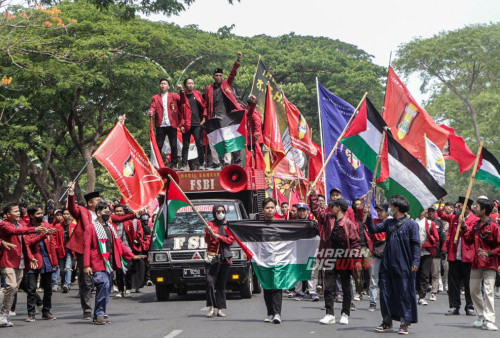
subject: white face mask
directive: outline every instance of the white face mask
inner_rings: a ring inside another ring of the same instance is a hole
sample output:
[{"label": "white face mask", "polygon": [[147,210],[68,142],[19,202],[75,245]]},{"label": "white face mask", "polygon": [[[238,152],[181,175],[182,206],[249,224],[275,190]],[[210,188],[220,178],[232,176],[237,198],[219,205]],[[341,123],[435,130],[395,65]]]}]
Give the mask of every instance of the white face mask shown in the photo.
[{"label": "white face mask", "polygon": [[218,220],[223,220],[225,217],[225,213],[218,213],[217,212],[216,217]]}]

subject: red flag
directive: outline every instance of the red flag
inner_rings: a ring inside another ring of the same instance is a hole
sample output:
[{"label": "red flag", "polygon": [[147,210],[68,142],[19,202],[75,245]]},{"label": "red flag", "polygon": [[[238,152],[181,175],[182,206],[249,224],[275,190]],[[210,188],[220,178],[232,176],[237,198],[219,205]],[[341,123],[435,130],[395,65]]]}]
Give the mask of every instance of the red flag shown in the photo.
[{"label": "red flag", "polygon": [[155,168],[159,169],[157,168],[165,167],[161,154],[161,149],[158,149],[157,143],[154,131],[154,126],[153,117],[151,117],[150,120],[150,141],[151,155],[150,153],[151,158],[151,162]]},{"label": "red flag", "polygon": [[289,201],[281,191],[275,186],[274,185],[273,193],[273,197],[278,203],[278,205],[280,205],[285,202],[288,203]]},{"label": "red flag", "polygon": [[[380,156],[379,173],[380,173],[376,181],[376,183],[381,183],[388,179],[390,175],[389,164],[388,142],[388,140],[387,135],[386,137],[385,135],[384,142],[384,143],[382,147]],[[366,104],[364,104],[365,109],[366,111]]]},{"label": "red flag", "polygon": [[160,176],[154,168],[142,149],[126,128],[122,122],[118,122],[105,139],[93,155],[109,172],[116,183],[127,205],[134,211],[138,211],[148,206],[157,195],[163,186],[163,181]]},{"label": "red flag", "polygon": [[418,104],[391,67],[389,67],[389,71],[386,88],[383,117],[390,128],[394,138],[414,156],[421,162],[425,164],[425,145],[424,134],[435,144],[442,150],[448,139],[448,131],[442,128],[434,122],[431,116],[422,108]]},{"label": "red flag", "polygon": [[[324,152],[322,148],[318,144],[313,143],[317,150],[316,156],[309,156],[309,167],[308,178],[309,182],[314,182],[320,171],[323,165],[323,160],[322,155]],[[322,175],[318,182],[316,189],[320,194],[325,195],[324,176],[324,171]]]},{"label": "red flag", "polygon": [[264,125],[263,129],[264,143],[270,151],[270,170],[272,171],[285,156],[285,153],[281,135],[274,105],[272,98],[272,91],[269,82],[267,85],[266,99],[266,103],[264,117]]},{"label": "red flag", "polygon": [[254,152],[247,150],[247,152],[246,167],[253,168],[261,170],[265,170],[266,166],[266,165],[263,154],[261,149],[260,144],[256,143],[252,146],[254,146]]},{"label": "red flag", "polygon": [[311,138],[311,133],[307,122],[300,112],[297,107],[284,98],[285,107],[288,123],[290,136],[293,146],[298,149],[302,151],[310,156],[316,156],[317,150]]},{"label": "red flag", "polygon": [[452,160],[459,164],[459,172],[462,173],[469,170],[472,167],[476,157],[476,155],[472,153],[470,149],[467,145],[464,140],[461,136],[457,135],[454,129],[445,125],[441,124],[440,126],[445,129],[449,132],[448,143],[443,152],[444,158]]}]

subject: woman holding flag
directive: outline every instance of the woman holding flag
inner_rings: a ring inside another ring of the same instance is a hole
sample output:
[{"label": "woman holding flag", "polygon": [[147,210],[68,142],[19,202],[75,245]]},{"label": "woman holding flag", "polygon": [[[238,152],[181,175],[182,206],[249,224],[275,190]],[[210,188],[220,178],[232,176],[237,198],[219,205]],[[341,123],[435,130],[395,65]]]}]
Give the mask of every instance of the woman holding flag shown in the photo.
[{"label": "woman holding flag", "polygon": [[232,254],[230,248],[234,241],[232,234],[227,234],[227,227],[226,210],[223,205],[215,205],[212,212],[214,220],[207,223],[208,225],[205,230],[205,241],[207,246],[205,255],[207,283],[207,289],[206,293],[207,299],[207,307],[209,307],[209,311],[206,316],[210,318],[215,315],[215,308],[217,308],[217,316],[222,318],[226,316],[222,310],[226,308],[226,283],[230,265],[232,262]]}]

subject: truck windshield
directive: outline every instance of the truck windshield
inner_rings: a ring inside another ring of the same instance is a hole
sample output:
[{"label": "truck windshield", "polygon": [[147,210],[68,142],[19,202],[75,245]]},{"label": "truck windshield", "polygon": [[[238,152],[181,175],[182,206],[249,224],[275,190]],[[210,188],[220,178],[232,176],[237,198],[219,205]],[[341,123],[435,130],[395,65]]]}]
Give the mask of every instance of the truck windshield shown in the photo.
[{"label": "truck windshield", "polygon": [[[190,206],[180,208],[172,222],[168,224],[168,236],[183,234],[204,234],[204,224]],[[213,220],[212,210],[214,204],[219,202],[214,201],[214,203],[204,203],[202,204],[194,203],[196,209],[203,217],[207,222]],[[229,220],[236,220],[240,218],[238,214],[236,203],[222,203],[225,207],[227,211],[226,218]]]}]

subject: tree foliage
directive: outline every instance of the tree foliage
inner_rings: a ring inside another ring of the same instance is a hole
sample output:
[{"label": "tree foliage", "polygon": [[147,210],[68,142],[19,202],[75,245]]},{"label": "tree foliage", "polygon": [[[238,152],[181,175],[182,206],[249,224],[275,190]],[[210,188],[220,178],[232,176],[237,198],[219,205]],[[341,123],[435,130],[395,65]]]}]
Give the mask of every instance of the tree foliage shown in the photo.
[{"label": "tree foliage", "polygon": [[[83,0],[76,0],[48,9],[11,8],[8,13],[13,17],[0,20],[0,34],[9,38],[0,42],[0,77],[5,78],[0,89],[0,103],[3,108],[0,118],[0,150],[4,158],[0,163],[0,200],[18,200],[57,199],[64,191],[66,183],[75,176],[122,114],[127,116],[126,125],[144,147],[148,143],[149,121],[145,113],[149,107],[151,96],[158,91],[158,79],[165,76],[171,79],[173,88],[176,81],[191,76],[200,91],[212,81],[212,69],[222,67],[227,74],[235,60],[237,51],[243,51],[243,60],[233,87],[242,100],[249,94],[259,54],[282,85],[287,97],[299,107],[314,130],[318,130],[315,76],[325,86],[355,106],[366,90],[377,104],[382,102],[384,69],[373,64],[369,55],[355,46],[336,40],[290,34],[275,38],[266,36],[238,37],[231,33],[232,27],[223,27],[216,33],[203,32],[195,26],[181,27],[173,24],[153,22],[138,18],[124,21],[122,15],[123,7],[110,5],[108,11],[100,11]],[[104,190],[107,197],[117,197],[116,187],[102,166],[91,163],[79,181],[81,190]],[[26,13],[31,17],[28,29],[17,29],[12,23],[25,20],[21,13]]]}]

